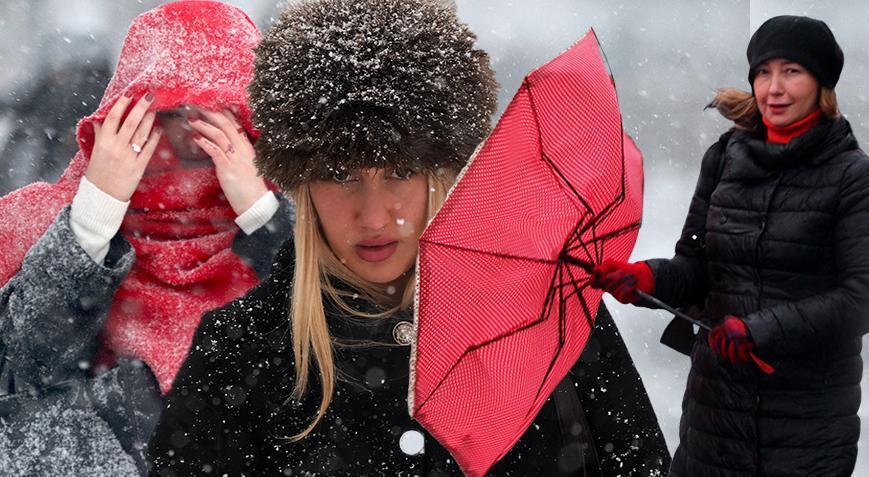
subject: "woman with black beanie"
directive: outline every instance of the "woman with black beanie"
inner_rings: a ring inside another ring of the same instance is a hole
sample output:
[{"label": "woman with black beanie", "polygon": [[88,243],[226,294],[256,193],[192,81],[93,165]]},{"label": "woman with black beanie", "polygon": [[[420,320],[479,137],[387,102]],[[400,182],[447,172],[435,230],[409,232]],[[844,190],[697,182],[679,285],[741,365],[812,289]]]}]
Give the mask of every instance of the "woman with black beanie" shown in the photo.
[{"label": "woman with black beanie", "polygon": [[[752,93],[729,89],[720,90],[710,105],[736,124],[706,152],[686,222],[673,258],[632,263],[608,262],[596,268],[593,284],[613,294],[620,302],[646,305],[636,292],[640,290],[677,307],[699,306],[711,331],[700,330],[689,346],[692,363],[684,398],[679,445],[670,468],[670,476],[850,476],[855,464],[860,427],[859,419],[862,335],[869,329],[869,159],[859,147],[847,120],[840,116],[834,90],[843,67],[843,54],[826,23],[806,17],[780,16],[767,21],[752,35],[747,52]],[[775,369],[762,369],[763,360]]]}]

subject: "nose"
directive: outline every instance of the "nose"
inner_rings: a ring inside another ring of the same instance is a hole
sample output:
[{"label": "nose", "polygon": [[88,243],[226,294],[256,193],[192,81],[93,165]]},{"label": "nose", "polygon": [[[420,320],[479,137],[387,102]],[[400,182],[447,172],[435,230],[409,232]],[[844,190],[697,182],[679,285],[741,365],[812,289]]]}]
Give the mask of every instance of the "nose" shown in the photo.
[{"label": "nose", "polygon": [[389,192],[375,181],[370,181],[366,184],[364,184],[362,193],[359,198],[359,205],[356,218],[360,226],[365,230],[374,232],[384,230],[392,218],[393,201]]},{"label": "nose", "polygon": [[778,96],[784,93],[784,78],[781,74],[776,71],[774,71],[771,75],[770,79],[769,94]]}]

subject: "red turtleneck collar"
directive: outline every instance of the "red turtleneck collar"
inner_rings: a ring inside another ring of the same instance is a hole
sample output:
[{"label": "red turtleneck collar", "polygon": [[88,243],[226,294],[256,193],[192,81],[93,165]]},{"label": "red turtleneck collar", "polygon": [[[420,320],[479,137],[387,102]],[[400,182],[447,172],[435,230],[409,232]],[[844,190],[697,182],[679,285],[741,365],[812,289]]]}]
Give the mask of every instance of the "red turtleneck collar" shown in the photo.
[{"label": "red turtleneck collar", "polygon": [[766,141],[781,144],[786,144],[792,139],[805,133],[821,121],[822,115],[821,110],[816,110],[802,119],[784,127],[777,127],[773,125],[764,116],[762,119],[767,131],[766,136]]}]

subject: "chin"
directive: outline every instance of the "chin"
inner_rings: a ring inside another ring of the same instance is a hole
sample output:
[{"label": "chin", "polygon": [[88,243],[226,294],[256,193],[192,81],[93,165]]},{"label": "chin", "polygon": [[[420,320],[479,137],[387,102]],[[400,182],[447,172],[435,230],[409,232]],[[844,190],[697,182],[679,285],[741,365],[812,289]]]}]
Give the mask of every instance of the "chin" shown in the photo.
[{"label": "chin", "polygon": [[770,121],[778,127],[786,127],[800,119],[794,115],[790,115],[786,116],[780,117]]},{"label": "chin", "polygon": [[386,285],[396,280],[402,276],[402,273],[389,272],[369,270],[365,270],[360,273],[356,271],[356,274],[366,281],[379,285]]},{"label": "chin", "polygon": [[364,262],[348,268],[365,281],[379,285],[387,285],[397,280],[412,268],[413,263],[407,266],[388,260],[380,263],[370,263]]}]

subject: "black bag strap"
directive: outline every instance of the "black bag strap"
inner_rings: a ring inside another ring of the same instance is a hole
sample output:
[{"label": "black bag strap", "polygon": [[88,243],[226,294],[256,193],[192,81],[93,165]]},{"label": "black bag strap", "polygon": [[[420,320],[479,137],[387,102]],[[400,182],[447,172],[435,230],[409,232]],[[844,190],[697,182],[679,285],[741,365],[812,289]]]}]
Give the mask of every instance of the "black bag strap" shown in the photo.
[{"label": "black bag strap", "polygon": [[569,372],[558,385],[552,395],[558,419],[562,440],[562,444],[558,459],[559,475],[563,476],[602,477],[599,461],[590,428],[576,390],[575,384]]}]

